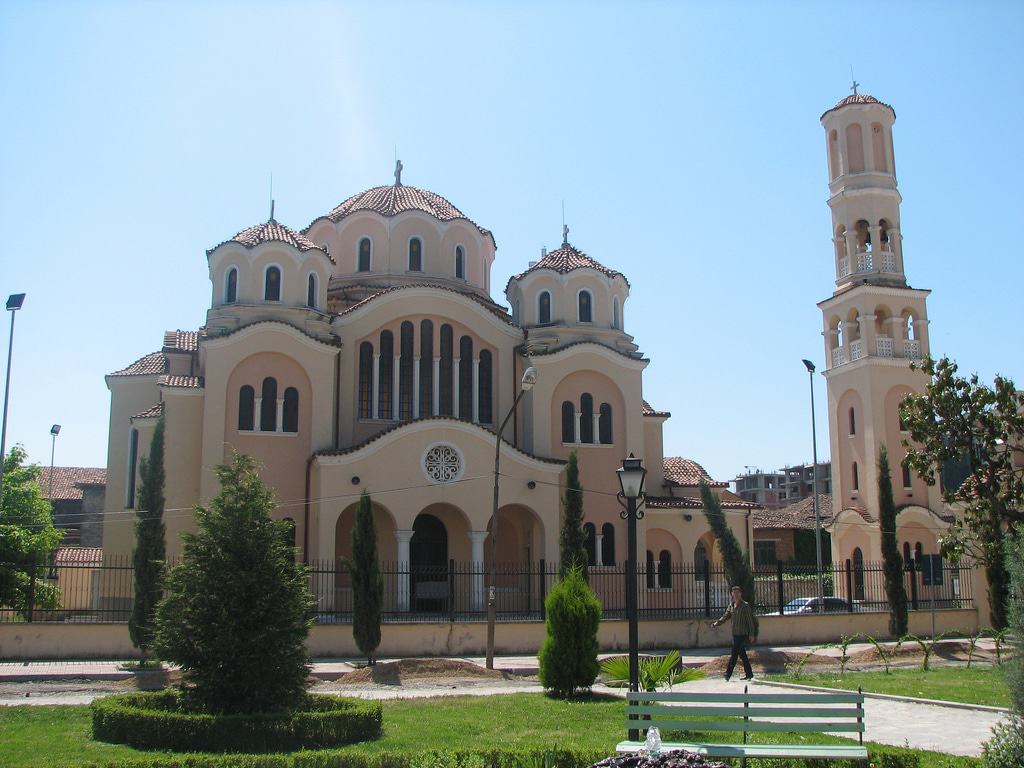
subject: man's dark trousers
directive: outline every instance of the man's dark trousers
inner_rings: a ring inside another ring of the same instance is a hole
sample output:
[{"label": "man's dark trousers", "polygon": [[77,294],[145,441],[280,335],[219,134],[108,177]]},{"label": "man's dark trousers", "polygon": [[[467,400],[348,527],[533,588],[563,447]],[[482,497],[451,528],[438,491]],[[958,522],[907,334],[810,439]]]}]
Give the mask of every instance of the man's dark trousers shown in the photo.
[{"label": "man's dark trousers", "polygon": [[733,635],[733,642],[732,649],[725,675],[727,678],[731,678],[738,656],[742,662],[744,671],[746,677],[752,677],[752,670],[747,656],[746,649],[747,636],[743,635]]}]

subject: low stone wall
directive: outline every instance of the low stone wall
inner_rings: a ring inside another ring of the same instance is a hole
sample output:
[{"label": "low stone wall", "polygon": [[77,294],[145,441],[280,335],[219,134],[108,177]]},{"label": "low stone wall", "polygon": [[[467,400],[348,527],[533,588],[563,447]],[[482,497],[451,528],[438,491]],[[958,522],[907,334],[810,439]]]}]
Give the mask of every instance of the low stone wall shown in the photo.
[{"label": "low stone wall", "polygon": [[[127,624],[0,623],[0,660],[118,658],[131,658],[138,655],[130,642]],[[482,655],[486,647],[486,623],[456,623],[386,624],[382,628],[381,656],[411,656]],[[842,635],[867,634],[879,639],[888,638],[888,613],[866,613],[760,617],[760,644],[773,645],[817,644],[836,640]],[[725,646],[730,643],[728,625],[712,631],[705,620],[641,621],[639,632],[641,648],[663,649]],[[359,657],[349,624],[314,625],[307,644],[313,657]],[[544,640],[545,628],[541,622],[497,624],[496,632],[497,653],[535,654]],[[936,610],[935,629],[938,633],[954,630],[972,634],[980,628],[976,609]],[[628,626],[625,620],[605,620],[599,627],[599,642],[603,651],[625,650],[628,645]],[[920,610],[910,614],[910,632],[924,636],[932,633],[932,613]]]}]

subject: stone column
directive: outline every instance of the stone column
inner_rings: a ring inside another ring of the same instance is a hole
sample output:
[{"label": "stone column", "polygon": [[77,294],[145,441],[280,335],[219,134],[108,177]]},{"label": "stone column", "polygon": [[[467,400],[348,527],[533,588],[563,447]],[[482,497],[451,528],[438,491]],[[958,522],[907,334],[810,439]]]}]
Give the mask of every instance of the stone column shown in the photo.
[{"label": "stone column", "polygon": [[471,558],[473,570],[471,580],[471,605],[473,611],[482,611],[485,607],[484,584],[484,543],[489,533],[488,531],[474,531],[468,532],[471,543]]},{"label": "stone column", "polygon": [[371,418],[376,419],[380,418],[379,404],[380,382],[380,354],[375,352],[373,356],[373,370],[372,393],[372,405]]},{"label": "stone column", "polygon": [[406,612],[410,610],[410,543],[414,530],[396,529],[395,534],[397,544],[398,586],[397,605],[399,611]]},{"label": "stone column", "polygon": [[453,380],[452,393],[452,416],[459,419],[460,413],[460,376],[461,358],[456,356],[453,360],[453,365],[452,376]]},{"label": "stone column", "polygon": [[593,443],[598,445],[600,442],[600,413],[598,408],[592,415]]},{"label": "stone column", "polygon": [[261,428],[262,398],[263,397],[254,397],[254,409],[253,430],[258,432]]},{"label": "stone column", "polygon": [[853,329],[857,327],[857,321],[841,321],[842,327],[842,341],[843,357],[844,361],[848,363],[852,361],[851,350],[851,334]]},{"label": "stone column", "polygon": [[582,411],[574,411],[574,443],[579,444],[581,439],[581,431]]},{"label": "stone column", "polygon": [[851,274],[858,272],[856,230],[847,229],[845,234],[847,255],[850,261],[850,268]]},{"label": "stone column", "polygon": [[876,316],[872,313],[858,316],[858,320],[863,352],[864,356],[873,356],[877,354],[876,345],[875,320]]},{"label": "stone column", "polygon": [[275,432],[283,432],[283,410],[284,400],[282,396],[276,400],[276,411]]},{"label": "stone column", "polygon": [[440,414],[440,357],[433,357],[432,382],[432,407],[432,412],[435,416]]},{"label": "stone column", "polygon": [[423,416],[421,409],[420,396],[420,356],[413,357],[413,375],[411,409],[410,413],[412,418],[419,418]]},{"label": "stone column", "polygon": [[599,533],[595,533],[595,564],[598,566],[603,566],[603,534]]},{"label": "stone column", "polygon": [[392,377],[392,419],[398,420],[400,417],[400,373],[401,355],[394,355]]},{"label": "stone column", "polygon": [[472,421],[479,424],[479,357],[473,359],[472,378]]}]

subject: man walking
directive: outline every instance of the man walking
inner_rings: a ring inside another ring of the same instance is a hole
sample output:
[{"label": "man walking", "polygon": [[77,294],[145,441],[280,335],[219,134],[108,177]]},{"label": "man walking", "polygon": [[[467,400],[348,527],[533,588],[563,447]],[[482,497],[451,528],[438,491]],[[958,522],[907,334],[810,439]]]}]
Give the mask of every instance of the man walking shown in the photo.
[{"label": "man walking", "polygon": [[752,644],[756,642],[757,632],[757,624],[751,605],[743,600],[742,589],[738,586],[732,586],[731,591],[731,603],[721,617],[717,621],[709,623],[713,629],[731,618],[732,625],[733,644],[725,675],[725,680],[730,681],[738,656],[742,662],[745,674],[742,680],[750,680],[753,676],[751,667],[746,652],[746,646],[748,642]]}]

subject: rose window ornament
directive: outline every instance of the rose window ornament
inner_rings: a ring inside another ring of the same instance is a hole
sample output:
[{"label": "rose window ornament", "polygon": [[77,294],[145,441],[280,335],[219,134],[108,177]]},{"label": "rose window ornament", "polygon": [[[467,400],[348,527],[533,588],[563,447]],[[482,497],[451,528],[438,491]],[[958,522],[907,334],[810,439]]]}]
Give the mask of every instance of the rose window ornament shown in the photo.
[{"label": "rose window ornament", "polygon": [[461,454],[454,446],[447,444],[436,444],[427,449],[423,459],[423,469],[428,479],[435,483],[448,483],[456,481],[462,473],[463,463]]}]

